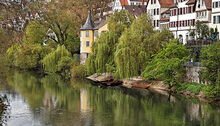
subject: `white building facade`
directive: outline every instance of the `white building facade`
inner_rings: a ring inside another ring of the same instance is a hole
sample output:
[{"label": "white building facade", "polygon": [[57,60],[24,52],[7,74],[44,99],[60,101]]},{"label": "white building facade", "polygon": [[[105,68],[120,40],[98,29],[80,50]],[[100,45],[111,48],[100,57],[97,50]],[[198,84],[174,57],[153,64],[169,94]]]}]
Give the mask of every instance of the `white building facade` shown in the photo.
[{"label": "white building facade", "polygon": [[119,10],[117,11],[119,11],[123,9],[123,6],[128,5],[137,5],[135,6],[143,5],[147,5],[147,0],[115,0],[114,2],[113,9],[112,7],[113,11]]},{"label": "white building facade", "polygon": [[201,21],[207,25],[209,26],[211,23],[211,18],[212,10],[211,6],[212,0],[197,0],[196,7],[196,21]]},{"label": "white building facade", "polygon": [[[219,33],[220,30],[220,0],[212,0],[212,11],[211,22],[210,27],[215,29],[216,27]],[[219,35],[218,38],[220,38]]]},{"label": "white building facade", "polygon": [[169,30],[173,33],[175,38],[179,38],[181,44],[186,44],[189,39],[192,39],[193,33],[195,30],[196,13],[195,10],[196,1],[194,0],[177,0],[175,4],[171,7],[170,8],[170,17]]},{"label": "white building facade", "polygon": [[160,30],[160,19],[162,18],[161,14],[165,12],[169,9],[169,6],[173,5],[174,1],[172,0],[149,0],[147,6],[147,11],[148,15],[152,16],[151,17],[153,27],[154,25],[154,30]]}]

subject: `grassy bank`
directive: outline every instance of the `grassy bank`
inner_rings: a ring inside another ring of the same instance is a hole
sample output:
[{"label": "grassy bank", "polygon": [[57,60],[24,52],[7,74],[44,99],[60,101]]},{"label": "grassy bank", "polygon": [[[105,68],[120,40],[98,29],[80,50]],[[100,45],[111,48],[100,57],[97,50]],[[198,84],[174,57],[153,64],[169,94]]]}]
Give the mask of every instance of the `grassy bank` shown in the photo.
[{"label": "grassy bank", "polygon": [[186,83],[188,82],[184,83],[180,85],[177,86],[177,91],[179,94],[190,95],[196,97],[194,96],[209,98],[219,98],[220,96],[220,87],[216,86],[202,84],[191,82],[193,83]]}]

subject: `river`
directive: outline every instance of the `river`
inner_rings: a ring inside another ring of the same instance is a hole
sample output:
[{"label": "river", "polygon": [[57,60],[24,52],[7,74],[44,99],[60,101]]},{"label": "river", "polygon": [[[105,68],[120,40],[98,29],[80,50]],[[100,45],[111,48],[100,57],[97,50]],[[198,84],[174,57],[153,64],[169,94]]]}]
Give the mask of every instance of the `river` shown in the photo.
[{"label": "river", "polygon": [[0,96],[7,96],[9,107],[5,114],[2,125],[13,126],[220,126],[220,107],[206,103],[202,103],[196,100],[188,99],[178,96],[171,96],[155,93],[151,91],[143,91],[127,89],[119,87],[105,87],[93,85],[88,80],[66,80],[57,74],[43,76],[32,72],[23,72],[10,70],[6,72],[0,73]]}]

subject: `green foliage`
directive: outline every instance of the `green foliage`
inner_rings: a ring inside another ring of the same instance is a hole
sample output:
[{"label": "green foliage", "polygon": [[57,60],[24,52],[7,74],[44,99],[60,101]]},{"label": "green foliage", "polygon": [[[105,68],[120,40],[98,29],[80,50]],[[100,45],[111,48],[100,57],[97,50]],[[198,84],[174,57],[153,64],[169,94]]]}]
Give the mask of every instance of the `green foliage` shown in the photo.
[{"label": "green foliage", "polygon": [[47,29],[49,34],[46,35],[48,39],[47,39],[46,43],[50,45],[52,41],[52,44],[60,45],[64,45],[68,51],[72,53],[72,54],[77,53],[79,52],[80,48],[79,49],[80,44],[80,40],[77,34],[78,24],[75,23],[75,18],[72,14],[60,9],[50,9],[52,10],[48,10],[43,16],[44,20],[41,22],[44,26],[45,27],[49,28]]},{"label": "green foliage", "polygon": [[153,30],[153,26],[152,26],[150,18],[146,15],[145,14],[141,16],[140,16],[132,23],[131,27],[125,30],[119,40],[115,54],[115,60],[117,67],[116,76],[120,78],[128,78],[133,76],[138,75],[143,71],[146,65],[146,61],[152,60],[151,59],[153,54],[157,53],[163,46],[172,36],[169,31],[165,30],[161,32],[157,32]]},{"label": "green foliage", "polygon": [[80,49],[80,39],[76,33],[71,31],[68,33],[67,39],[64,43],[64,45],[69,52],[71,52],[71,54],[75,54],[79,53]]},{"label": "green foliage", "polygon": [[31,45],[29,44],[20,45],[16,44],[18,45],[14,45],[7,50],[7,59],[10,65],[13,66],[17,67],[21,69],[31,69],[39,67],[41,65],[40,60],[42,60],[44,56],[50,53],[51,49],[46,47],[41,46],[36,44]]},{"label": "green foliage", "polygon": [[219,73],[220,65],[220,43],[218,42],[215,43],[209,46],[202,49],[201,59],[203,67],[205,68],[200,71],[200,77],[203,82],[207,82],[213,85],[220,86],[220,71]]},{"label": "green foliage", "polygon": [[205,85],[192,82],[193,83],[186,83],[188,82],[181,84],[179,88],[178,86],[178,91],[189,91],[195,94],[195,95],[199,94],[200,90],[201,92],[202,90]]},{"label": "green foliage", "polygon": [[12,45],[7,51],[6,53],[8,62],[10,65],[14,65],[16,61],[15,60],[15,56],[18,51],[19,47],[19,45]]},{"label": "green foliage", "polygon": [[111,72],[116,73],[116,77],[121,78],[128,78],[141,73],[145,67],[147,61],[151,60],[153,54],[158,52],[165,44],[171,38],[173,38],[172,34],[167,30],[165,29],[161,32],[157,31],[156,33],[153,29],[150,18],[146,16],[148,15],[143,15],[134,20],[132,16],[130,16],[125,10],[120,12],[116,12],[110,17],[108,21],[108,25],[109,31],[101,35],[93,44],[92,49],[93,53],[89,57],[86,62],[86,66],[88,74],[98,73]]},{"label": "green foliage", "polygon": [[113,12],[115,13],[111,16],[110,17],[108,20],[108,30],[114,32],[120,36],[120,32],[121,33],[126,29],[124,28],[128,28],[132,23],[134,19],[134,18],[130,13],[129,15],[128,11],[115,11],[117,12]]},{"label": "green foliage", "polygon": [[71,67],[73,63],[73,59],[72,58],[68,56],[63,56],[65,57],[61,57],[61,58],[58,62],[58,71],[64,71],[70,69],[70,67]]},{"label": "green foliage", "polygon": [[115,72],[115,68],[114,53],[116,49],[117,43],[118,45],[118,40],[120,36],[125,29],[129,27],[133,20],[133,18],[129,13],[125,11],[120,11],[122,12],[115,12],[114,15],[111,16],[108,21],[108,25],[109,31],[105,33],[102,33],[93,44],[92,46],[92,50],[93,52],[89,57],[86,62],[86,67],[89,75],[90,74],[96,73],[111,72]]},{"label": "green foliage", "polygon": [[64,45],[60,46],[58,46],[56,50],[52,52],[43,58],[42,62],[45,70],[49,72],[53,72],[52,73],[64,71],[72,65],[72,57],[70,52],[66,49]]},{"label": "green foliage", "polygon": [[86,75],[86,69],[84,65],[80,64],[76,65],[73,65],[71,69],[71,76],[74,78],[81,78],[86,77],[87,73]]},{"label": "green foliage", "polygon": [[13,43],[13,39],[14,39],[17,37],[13,35],[13,33],[8,31],[8,32],[1,29],[0,30],[0,54],[4,55],[9,47],[11,47],[11,46]]},{"label": "green foliage", "polygon": [[147,65],[144,72],[143,71],[142,76],[146,79],[162,79],[167,85],[168,83],[170,88],[175,85],[181,82],[183,79],[184,74],[186,70],[182,65],[182,63],[186,62],[189,58],[189,50],[185,48],[185,46],[177,44],[177,42],[172,42],[168,44],[167,45],[167,46],[155,56],[153,60],[148,64]]},{"label": "green foliage", "polygon": [[206,97],[212,98],[216,97],[220,97],[220,87],[219,86],[215,86],[208,85],[204,86],[203,91]]},{"label": "green foliage", "polygon": [[96,73],[95,59],[96,58],[94,54],[90,54],[92,55],[89,55],[88,59],[86,61],[86,65],[85,65],[88,75],[90,75]]},{"label": "green foliage", "polygon": [[26,28],[25,33],[23,40],[28,43],[33,44],[38,44],[43,45],[44,40],[46,36],[46,30],[47,30],[44,26],[43,24],[38,21],[34,21],[30,22]]},{"label": "green foliage", "polygon": [[23,41],[30,44],[41,44],[39,45],[47,44],[47,46],[49,46],[53,48],[57,48],[58,45],[64,45],[68,51],[72,53],[73,54],[78,53],[80,48],[80,39],[77,34],[76,28],[77,26],[73,20],[73,17],[67,13],[60,10],[51,10],[44,14],[44,20],[30,22],[25,30],[25,34],[23,37]]},{"label": "green foliage", "polygon": [[199,38],[203,39],[204,37],[208,37],[209,35],[209,29],[207,25],[202,22],[198,20],[196,23],[196,30],[198,37]]}]

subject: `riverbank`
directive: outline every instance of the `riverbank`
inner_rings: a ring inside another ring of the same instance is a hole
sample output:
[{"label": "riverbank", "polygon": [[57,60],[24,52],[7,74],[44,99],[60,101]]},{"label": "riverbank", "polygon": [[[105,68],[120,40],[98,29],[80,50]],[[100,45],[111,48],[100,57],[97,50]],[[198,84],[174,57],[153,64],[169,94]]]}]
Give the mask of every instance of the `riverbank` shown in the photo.
[{"label": "riverbank", "polygon": [[[193,85],[195,89],[187,90],[189,89],[184,89],[183,86],[176,86],[169,89],[168,85],[164,84],[163,81],[157,80],[150,80],[146,81],[142,79],[144,78],[138,77],[134,77],[129,79],[119,80],[115,80],[113,76],[113,74],[105,73],[101,74],[95,74],[91,76],[87,77],[87,79],[88,79],[94,82],[94,83],[101,84],[108,86],[113,86],[120,85],[126,88],[137,89],[137,90],[146,91],[151,90],[160,94],[167,95],[171,94],[176,95],[180,95],[187,98],[195,98],[203,102],[213,103],[218,104],[220,104],[220,97],[207,97],[202,89],[201,84],[191,83],[183,83],[186,85],[188,84],[189,87]],[[200,89],[197,88],[199,87]]]}]

